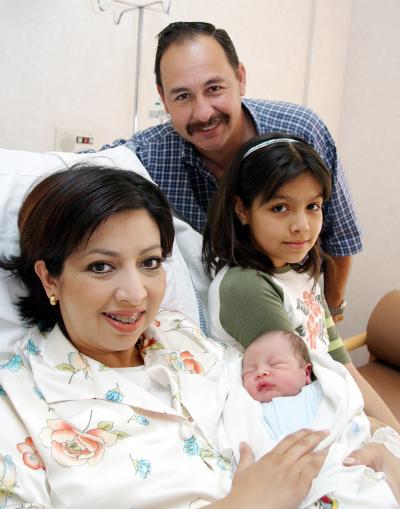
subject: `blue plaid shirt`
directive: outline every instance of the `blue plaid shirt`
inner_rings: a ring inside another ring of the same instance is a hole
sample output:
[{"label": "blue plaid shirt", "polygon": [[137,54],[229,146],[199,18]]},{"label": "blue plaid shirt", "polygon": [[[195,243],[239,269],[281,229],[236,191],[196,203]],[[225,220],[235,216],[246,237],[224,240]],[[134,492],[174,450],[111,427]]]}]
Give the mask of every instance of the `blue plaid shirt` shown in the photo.
[{"label": "blue plaid shirt", "polygon": [[[360,228],[356,218],[349,189],[338,157],[334,141],[327,128],[318,116],[310,110],[299,105],[283,102],[249,99],[242,99],[242,105],[252,119],[258,134],[266,134],[272,132],[286,132],[300,137],[315,148],[330,169],[333,181],[333,192],[331,200],[324,207],[324,224],[321,234],[322,248],[332,256],[346,256],[355,254],[362,249]],[[153,179],[161,188],[178,214],[198,231],[202,231],[205,225],[207,208],[217,187],[217,180],[207,169],[195,147],[175,132],[170,122],[143,130],[127,140],[116,140],[112,145],[103,146],[107,148],[123,144],[135,152]]]}]

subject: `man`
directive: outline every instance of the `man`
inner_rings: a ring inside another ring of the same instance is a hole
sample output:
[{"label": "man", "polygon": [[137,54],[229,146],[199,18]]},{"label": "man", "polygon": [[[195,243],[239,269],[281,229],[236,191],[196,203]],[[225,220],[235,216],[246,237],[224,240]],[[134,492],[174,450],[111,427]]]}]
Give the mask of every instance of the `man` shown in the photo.
[{"label": "man", "polygon": [[166,194],[175,210],[200,233],[205,225],[207,208],[220,179],[229,166],[234,154],[243,143],[255,135],[273,132],[284,132],[301,137],[318,151],[330,169],[333,180],[333,197],[324,209],[324,225],[321,236],[323,250],[331,255],[333,263],[327,266],[325,273],[325,295],[334,320],[341,319],[345,305],[344,292],[350,269],[351,256],[361,250],[361,236],[347,184],[338,159],[334,142],[327,128],[313,112],[301,106],[282,102],[245,99],[246,72],[227,33],[208,23],[198,22],[176,22],[169,25],[159,34],[155,63],[155,71],[157,88],[166,111],[170,116],[170,122],[144,130],[127,140],[117,140],[113,146],[124,143],[136,153],[152,177]]}]

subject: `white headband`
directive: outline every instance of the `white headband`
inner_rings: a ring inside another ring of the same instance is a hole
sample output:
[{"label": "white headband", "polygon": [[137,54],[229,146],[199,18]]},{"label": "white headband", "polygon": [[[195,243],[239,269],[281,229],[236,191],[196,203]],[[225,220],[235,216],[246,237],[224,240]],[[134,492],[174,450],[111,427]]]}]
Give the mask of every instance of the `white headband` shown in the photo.
[{"label": "white headband", "polygon": [[276,139],[272,139],[264,141],[252,147],[246,151],[242,158],[243,161],[248,155],[261,148],[263,148],[267,146],[281,142],[292,143],[296,143],[299,141],[298,140],[287,138],[274,138]]}]

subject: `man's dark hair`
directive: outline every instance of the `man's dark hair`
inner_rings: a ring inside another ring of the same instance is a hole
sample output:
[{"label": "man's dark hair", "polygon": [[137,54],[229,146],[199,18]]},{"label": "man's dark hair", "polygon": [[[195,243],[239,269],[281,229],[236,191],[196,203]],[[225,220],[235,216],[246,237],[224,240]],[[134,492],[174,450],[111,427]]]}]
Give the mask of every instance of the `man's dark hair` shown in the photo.
[{"label": "man's dark hair", "polygon": [[226,31],[206,22],[175,22],[170,24],[157,35],[158,41],[155,60],[155,68],[156,84],[162,87],[160,68],[161,58],[169,46],[174,43],[178,44],[194,38],[200,35],[206,35],[212,37],[221,45],[230,64],[236,72],[239,64],[239,60],[233,43]]}]

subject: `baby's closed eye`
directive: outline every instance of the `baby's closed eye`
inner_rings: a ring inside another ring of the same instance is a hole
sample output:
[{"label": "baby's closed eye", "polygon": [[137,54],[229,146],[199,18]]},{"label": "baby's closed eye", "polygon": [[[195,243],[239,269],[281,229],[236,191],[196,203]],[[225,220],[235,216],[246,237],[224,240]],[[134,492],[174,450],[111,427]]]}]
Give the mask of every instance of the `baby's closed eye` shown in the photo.
[{"label": "baby's closed eye", "polygon": [[254,372],[254,369],[246,369],[246,370],[242,372],[243,379],[244,378],[245,378],[249,376],[250,374]]}]

